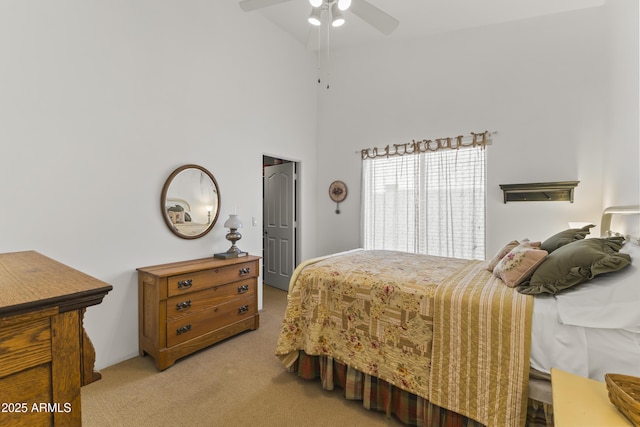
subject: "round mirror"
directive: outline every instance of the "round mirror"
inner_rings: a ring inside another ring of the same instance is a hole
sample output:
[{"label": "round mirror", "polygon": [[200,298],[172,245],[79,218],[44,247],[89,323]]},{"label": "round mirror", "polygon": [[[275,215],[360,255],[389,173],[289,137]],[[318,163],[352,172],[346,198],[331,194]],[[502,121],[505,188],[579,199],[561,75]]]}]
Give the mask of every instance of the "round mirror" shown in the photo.
[{"label": "round mirror", "polygon": [[163,187],[161,197],[161,206],[163,218],[171,231],[179,237],[186,239],[195,239],[206,235],[213,227],[218,217],[220,208],[220,196],[217,183],[213,175],[206,169],[197,165],[190,164],[179,167],[169,176]]}]

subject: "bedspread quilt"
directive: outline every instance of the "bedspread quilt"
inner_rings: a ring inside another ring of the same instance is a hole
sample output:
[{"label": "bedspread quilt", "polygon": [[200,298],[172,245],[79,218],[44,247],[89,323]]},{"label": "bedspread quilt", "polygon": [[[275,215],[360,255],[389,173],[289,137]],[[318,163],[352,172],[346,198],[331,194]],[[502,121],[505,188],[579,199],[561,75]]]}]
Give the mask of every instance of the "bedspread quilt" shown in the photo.
[{"label": "bedspread quilt", "polygon": [[530,295],[521,294],[507,286],[485,269],[484,262],[467,265],[452,274],[437,290],[434,300],[434,321],[433,354],[429,400],[434,404],[464,415],[492,427],[524,426],[527,409],[533,299]]},{"label": "bedspread quilt", "polygon": [[532,300],[499,282],[484,267],[482,261],[419,255],[392,251],[364,251],[360,250],[306,262],[298,267],[292,277],[285,316],[277,343],[276,354],[287,368],[291,367],[301,351],[314,356],[326,356],[431,401],[435,404],[491,426],[514,426],[522,424],[526,410]]},{"label": "bedspread quilt", "polygon": [[288,368],[295,360],[300,349],[311,355],[329,356],[367,374],[375,376],[422,397],[428,397],[433,324],[433,298],[437,287],[454,271],[471,261],[439,257],[417,257],[413,254],[390,251],[356,251],[339,256],[319,260],[296,272],[289,291],[287,309],[275,352]]}]

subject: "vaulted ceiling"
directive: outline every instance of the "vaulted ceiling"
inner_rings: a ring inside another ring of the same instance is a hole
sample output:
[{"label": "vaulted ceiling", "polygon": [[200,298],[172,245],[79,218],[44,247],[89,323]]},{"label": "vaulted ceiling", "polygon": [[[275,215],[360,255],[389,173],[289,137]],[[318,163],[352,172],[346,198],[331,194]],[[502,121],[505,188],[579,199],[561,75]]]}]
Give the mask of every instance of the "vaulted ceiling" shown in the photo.
[{"label": "vaulted ceiling", "polygon": [[[391,35],[384,35],[348,10],[344,14],[346,22],[342,27],[331,29],[331,48],[356,44],[416,37],[436,33],[494,24],[580,9],[602,6],[606,0],[366,0],[372,5],[399,20],[400,24]],[[285,0],[281,3],[248,13],[260,14],[284,30],[301,43],[305,44],[311,49],[317,48],[318,30],[308,24],[307,19],[312,9],[308,0]],[[326,31],[319,36],[325,39]]]}]

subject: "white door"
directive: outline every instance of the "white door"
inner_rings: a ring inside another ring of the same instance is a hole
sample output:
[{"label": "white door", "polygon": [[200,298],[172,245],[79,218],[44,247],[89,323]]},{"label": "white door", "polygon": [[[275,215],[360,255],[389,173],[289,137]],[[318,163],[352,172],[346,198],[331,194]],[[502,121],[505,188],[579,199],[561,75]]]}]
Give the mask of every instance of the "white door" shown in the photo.
[{"label": "white door", "polygon": [[264,237],[263,282],[286,291],[295,266],[295,163],[291,162],[272,166],[265,166],[264,171],[263,219],[264,229]]}]

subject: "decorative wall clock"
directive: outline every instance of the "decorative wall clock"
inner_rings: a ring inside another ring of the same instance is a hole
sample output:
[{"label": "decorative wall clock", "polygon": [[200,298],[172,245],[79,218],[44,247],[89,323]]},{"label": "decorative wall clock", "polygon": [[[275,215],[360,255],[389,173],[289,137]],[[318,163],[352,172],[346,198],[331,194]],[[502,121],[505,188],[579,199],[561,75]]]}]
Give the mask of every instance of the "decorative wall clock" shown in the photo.
[{"label": "decorative wall clock", "polygon": [[336,209],[335,213],[338,214],[340,213],[339,207],[339,203],[345,200],[347,196],[347,187],[345,183],[338,180],[331,183],[329,189],[329,195],[332,201],[336,202]]}]

